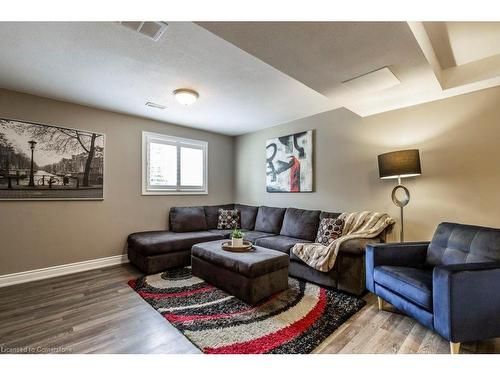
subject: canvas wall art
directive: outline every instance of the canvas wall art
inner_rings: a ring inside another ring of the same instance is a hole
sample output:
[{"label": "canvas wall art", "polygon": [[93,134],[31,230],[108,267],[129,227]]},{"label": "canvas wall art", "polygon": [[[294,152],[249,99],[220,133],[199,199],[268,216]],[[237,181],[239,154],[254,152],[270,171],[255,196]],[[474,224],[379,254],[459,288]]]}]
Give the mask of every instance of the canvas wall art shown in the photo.
[{"label": "canvas wall art", "polygon": [[268,192],[313,192],[313,130],[302,132],[275,138],[268,139],[266,145],[266,184]]},{"label": "canvas wall art", "polygon": [[0,200],[61,200],[65,199],[90,200],[103,199],[105,134],[54,126],[7,119],[0,119]]}]

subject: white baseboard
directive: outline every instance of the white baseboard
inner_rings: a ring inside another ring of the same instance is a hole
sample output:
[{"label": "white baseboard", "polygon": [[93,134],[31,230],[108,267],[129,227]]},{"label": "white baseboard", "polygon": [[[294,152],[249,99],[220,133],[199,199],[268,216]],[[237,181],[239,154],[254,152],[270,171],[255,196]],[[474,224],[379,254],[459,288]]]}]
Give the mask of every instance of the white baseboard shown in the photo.
[{"label": "white baseboard", "polygon": [[120,255],[102,258],[56,266],[45,268],[3,275],[0,275],[0,288],[11,285],[23,283],[60,276],[95,269],[121,264],[129,262],[126,254]]}]

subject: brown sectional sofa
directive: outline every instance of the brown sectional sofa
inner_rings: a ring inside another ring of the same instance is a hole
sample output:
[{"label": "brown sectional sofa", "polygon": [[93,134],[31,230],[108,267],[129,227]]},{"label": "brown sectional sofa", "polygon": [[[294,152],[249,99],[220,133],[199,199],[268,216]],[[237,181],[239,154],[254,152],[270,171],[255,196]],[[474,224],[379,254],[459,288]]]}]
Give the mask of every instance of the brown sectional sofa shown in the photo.
[{"label": "brown sectional sofa", "polygon": [[237,208],[240,212],[242,229],[245,239],[259,246],[285,253],[290,256],[289,275],[326,286],[335,288],[358,295],[365,291],[365,266],[364,253],[366,244],[385,242],[385,232],[378,237],[370,240],[348,240],[341,247],[334,267],[328,274],[318,271],[310,267],[299,259],[290,251],[294,244],[314,241],[316,236],[320,220],[324,217],[336,217],[340,214],[315,210],[305,210],[294,208],[259,207],[237,204],[228,204],[215,206],[195,207],[172,207],[169,216],[169,231],[159,231],[132,233],[128,238],[128,254],[130,262],[148,275],[170,268],[189,265],[191,261],[191,249],[194,244],[229,238],[231,230],[217,230],[218,212],[219,208],[230,209]]}]

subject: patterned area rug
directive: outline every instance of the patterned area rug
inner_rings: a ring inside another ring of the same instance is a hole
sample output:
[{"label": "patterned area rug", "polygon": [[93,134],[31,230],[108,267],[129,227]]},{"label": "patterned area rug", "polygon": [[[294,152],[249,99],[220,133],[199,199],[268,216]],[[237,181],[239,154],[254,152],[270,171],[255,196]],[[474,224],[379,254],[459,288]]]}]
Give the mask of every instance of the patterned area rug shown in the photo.
[{"label": "patterned area rug", "polygon": [[194,344],[205,353],[252,354],[267,353],[290,354],[310,353],[351,316],[361,309],[366,303],[362,299],[292,278],[289,279],[289,289],[272,296],[255,306],[249,305],[196,277],[192,276],[190,268],[186,267],[129,281],[129,285],[147,302],[161,314]]}]

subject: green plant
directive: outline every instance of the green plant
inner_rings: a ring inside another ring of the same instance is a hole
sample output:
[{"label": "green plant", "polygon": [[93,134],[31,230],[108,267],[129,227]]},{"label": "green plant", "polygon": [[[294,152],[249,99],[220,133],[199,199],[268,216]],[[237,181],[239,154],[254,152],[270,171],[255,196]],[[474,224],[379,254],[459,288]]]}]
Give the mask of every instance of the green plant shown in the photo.
[{"label": "green plant", "polygon": [[243,238],[243,234],[241,230],[239,229],[233,229],[231,236],[233,238],[240,239],[238,238]]}]

